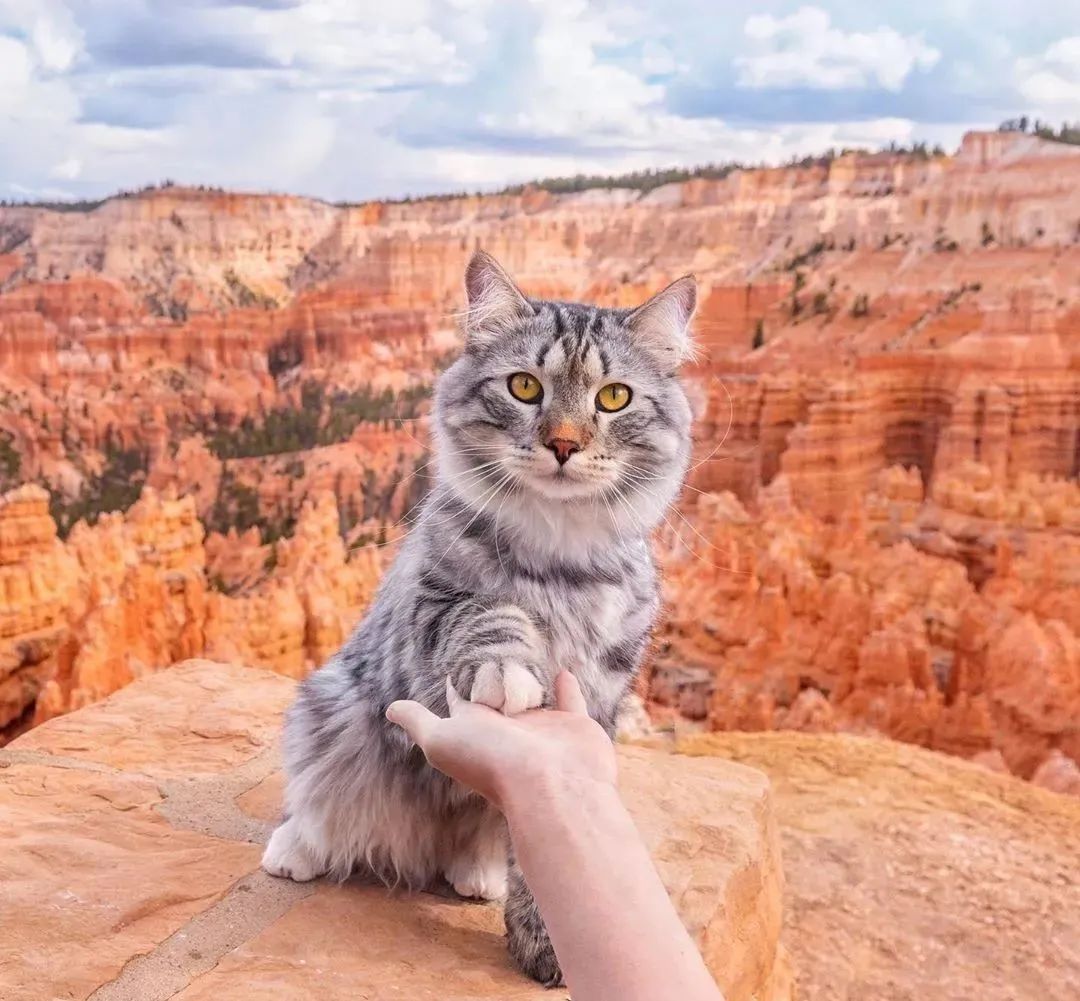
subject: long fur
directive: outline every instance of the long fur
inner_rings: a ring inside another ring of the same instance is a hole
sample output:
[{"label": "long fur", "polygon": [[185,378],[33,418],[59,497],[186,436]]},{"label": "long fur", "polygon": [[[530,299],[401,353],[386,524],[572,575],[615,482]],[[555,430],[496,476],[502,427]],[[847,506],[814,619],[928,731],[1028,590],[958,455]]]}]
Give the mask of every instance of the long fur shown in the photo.
[{"label": "long fur", "polygon": [[[507,837],[503,820],[485,802],[434,770],[383,713],[394,699],[412,698],[445,716],[447,675],[462,694],[500,708],[549,704],[555,673],[568,668],[578,676],[591,714],[613,735],[617,715],[640,662],[658,607],[658,587],[648,537],[681,486],[690,451],[690,409],[671,360],[685,354],[693,295],[683,279],[634,312],[525,299],[503,270],[484,254],[472,261],[467,284],[473,305],[465,352],[440,379],[434,408],[438,475],[414,528],[380,586],[372,607],[343,648],[303,683],[285,724],[286,818],[269,843],[263,865],[272,873],[306,880],[325,873],[344,879],[358,866],[367,866],[388,882],[422,887],[443,873],[464,894],[501,896],[507,884]],[[526,973],[549,984],[562,978],[543,925],[519,870],[511,866],[506,914],[510,949]],[[562,466],[544,443],[554,428],[580,428],[583,449]],[[631,386],[632,403],[617,414],[600,412],[596,392],[613,381]],[[508,391],[508,377],[524,370],[544,385],[538,406],[517,401]]]}]

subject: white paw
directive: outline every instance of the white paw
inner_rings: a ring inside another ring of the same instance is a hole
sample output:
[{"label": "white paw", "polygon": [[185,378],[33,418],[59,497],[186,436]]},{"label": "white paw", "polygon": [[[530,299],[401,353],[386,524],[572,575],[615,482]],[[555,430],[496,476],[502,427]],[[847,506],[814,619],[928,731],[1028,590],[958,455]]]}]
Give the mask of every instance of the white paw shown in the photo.
[{"label": "white paw", "polygon": [[448,867],[445,874],[447,880],[456,892],[463,897],[492,901],[503,898],[507,891],[507,866],[505,860],[482,863],[472,859],[457,861]]},{"label": "white paw", "polygon": [[324,866],[320,866],[315,856],[298,835],[298,826],[295,818],[290,818],[275,830],[268,843],[261,861],[262,868],[271,875],[290,879],[299,882],[309,881],[323,874],[326,870]]},{"label": "white paw", "polygon": [[469,697],[470,701],[486,705],[507,715],[514,715],[542,705],[544,690],[534,674],[519,662],[512,660],[503,660],[499,662],[487,661],[479,666]]}]

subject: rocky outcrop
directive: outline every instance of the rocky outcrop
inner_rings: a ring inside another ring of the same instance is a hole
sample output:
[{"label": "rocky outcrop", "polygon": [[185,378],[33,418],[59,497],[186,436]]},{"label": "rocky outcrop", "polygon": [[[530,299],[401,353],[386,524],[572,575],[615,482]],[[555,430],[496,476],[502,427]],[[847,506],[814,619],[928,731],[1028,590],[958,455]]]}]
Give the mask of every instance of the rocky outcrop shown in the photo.
[{"label": "rocky outcrop", "polygon": [[[904,1001],[916,997],[954,1001],[975,997],[996,1001],[1070,1001],[1080,989],[1080,853],[1074,833],[1080,823],[1080,802],[952,758],[905,745],[847,735],[731,733],[688,739],[678,744],[683,753],[719,756],[763,770],[774,786],[786,874],[784,941],[797,972],[797,996],[806,1001],[839,1001],[852,998]],[[987,963],[986,955],[1010,956],[1009,963]]]},{"label": "rocky outcrop", "polygon": [[57,539],[55,525],[48,512],[48,493],[39,487],[27,485],[0,496],[0,731],[27,724],[36,704],[56,670],[56,654],[66,634],[70,606],[76,601],[76,560]]},{"label": "rocky outcrop", "polygon": [[[0,802],[12,829],[3,864],[12,872],[0,904],[0,921],[13,932],[0,943],[5,999],[30,1001],[43,995],[111,999],[254,997],[275,994],[326,997],[544,998],[551,995],[516,972],[504,948],[501,910],[434,893],[402,894],[360,882],[297,884],[270,878],[258,870],[260,849],[279,811],[281,785],[275,746],[294,687],[286,678],[250,668],[194,661],[142,679],[104,702],[40,726],[0,752]],[[672,899],[729,1001],[791,1001],[790,969],[778,944],[782,912],[782,876],[768,783],[760,773],[739,765],[629,747],[620,750],[621,789]],[[63,940],[63,956],[49,946]]]},{"label": "rocky outcrop", "polygon": [[300,677],[331,654],[341,643],[372,596],[383,568],[383,548],[369,544],[348,552],[339,532],[339,514],[333,494],[324,494],[305,503],[292,537],[264,547],[255,536],[211,537],[209,573],[204,534],[193,498],[162,497],[149,487],[127,514],[106,514],[93,526],[81,521],[62,543],[48,510],[48,494],[37,486],[25,486],[0,497],[0,731],[10,737],[27,727],[101,699],[139,677],[193,656],[209,653]]},{"label": "rocky outcrop", "polygon": [[[918,472],[893,469],[881,475],[874,489],[834,524],[799,509],[786,476],[781,476],[763,493],[761,513],[749,513],[731,494],[699,496],[686,522],[672,524],[663,541],[669,607],[653,683],[653,696],[716,729],[873,732],[966,756],[996,749],[1011,772],[1030,778],[1050,759],[1080,760],[1074,724],[1080,713],[1080,635],[1077,631],[1077,539],[1022,530],[1018,521],[1035,509],[1018,502],[998,511],[999,521],[977,521],[923,502]],[[1050,507],[1069,486],[1040,480],[1018,495],[1050,498]],[[974,491],[989,474],[982,466],[968,482]]]}]

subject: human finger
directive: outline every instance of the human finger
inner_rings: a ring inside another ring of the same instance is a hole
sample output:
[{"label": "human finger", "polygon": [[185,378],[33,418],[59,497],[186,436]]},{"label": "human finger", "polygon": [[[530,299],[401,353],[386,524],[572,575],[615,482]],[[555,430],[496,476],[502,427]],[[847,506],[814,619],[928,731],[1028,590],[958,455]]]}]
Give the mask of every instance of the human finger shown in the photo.
[{"label": "human finger", "polygon": [[436,724],[441,719],[420,703],[409,700],[399,700],[390,704],[386,711],[386,718],[403,729],[417,745],[425,749]]},{"label": "human finger", "polygon": [[556,705],[559,710],[580,715],[588,715],[587,705],[576,677],[570,671],[561,671],[555,679],[555,685]]},{"label": "human finger", "polygon": [[446,694],[449,711],[450,716],[455,716],[460,712],[461,708],[465,702],[457,691],[453,683],[449,673],[446,677]]}]

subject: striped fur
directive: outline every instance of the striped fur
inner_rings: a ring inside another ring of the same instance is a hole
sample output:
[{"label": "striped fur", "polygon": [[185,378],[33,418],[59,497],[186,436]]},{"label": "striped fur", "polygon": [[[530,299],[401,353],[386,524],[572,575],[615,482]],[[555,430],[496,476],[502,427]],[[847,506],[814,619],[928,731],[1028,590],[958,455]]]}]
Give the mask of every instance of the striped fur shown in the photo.
[{"label": "striped fur", "polygon": [[[508,880],[506,826],[488,805],[434,770],[383,713],[392,700],[410,697],[446,715],[445,677],[473,699],[512,712],[550,702],[554,675],[563,668],[576,672],[592,715],[611,733],[643,654],[658,607],[657,580],[647,537],[682,484],[690,449],[690,407],[673,369],[684,352],[693,296],[684,279],[634,312],[527,299],[480,254],[479,277],[470,271],[470,317],[465,352],[440,379],[435,402],[437,481],[364,619],[342,649],[303,683],[286,722],[287,818],[272,837],[263,862],[269,872],[302,880],[326,873],[344,879],[359,865],[367,865],[388,882],[422,886],[442,874],[464,895],[494,898],[504,894]],[[543,982],[557,983],[562,975],[520,872],[511,873],[506,920],[511,951],[525,971]],[[543,443],[552,428],[573,428],[585,446],[562,465]],[[544,399],[536,406],[517,401],[508,391],[508,376],[524,370],[542,382]],[[631,404],[615,414],[598,411],[595,393],[611,380],[631,387]],[[664,343],[662,323],[670,324],[670,343]]]}]

